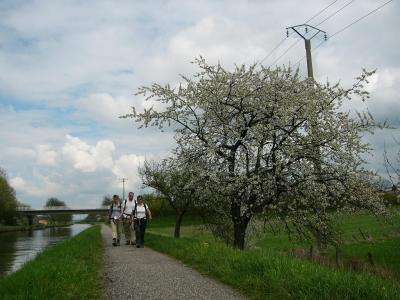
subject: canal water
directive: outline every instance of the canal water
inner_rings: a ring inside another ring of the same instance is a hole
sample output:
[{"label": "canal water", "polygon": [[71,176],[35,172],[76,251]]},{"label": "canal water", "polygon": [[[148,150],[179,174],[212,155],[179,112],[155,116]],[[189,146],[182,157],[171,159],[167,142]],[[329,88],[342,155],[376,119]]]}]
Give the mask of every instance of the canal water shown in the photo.
[{"label": "canal water", "polygon": [[46,247],[53,245],[61,241],[69,238],[92,226],[88,224],[73,224],[72,226],[48,228],[42,230],[24,231],[0,233],[0,278],[19,269],[24,263],[33,258]]}]

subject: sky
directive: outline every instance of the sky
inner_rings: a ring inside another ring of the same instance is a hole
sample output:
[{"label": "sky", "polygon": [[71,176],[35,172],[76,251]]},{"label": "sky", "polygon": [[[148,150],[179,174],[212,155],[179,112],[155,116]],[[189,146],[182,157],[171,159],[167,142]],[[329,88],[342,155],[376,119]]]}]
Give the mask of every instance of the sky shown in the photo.
[{"label": "sky", "polygon": [[[311,0],[217,1],[213,0],[163,1],[73,1],[50,0],[36,1],[0,0],[0,168],[6,170],[10,184],[15,188],[18,200],[35,208],[41,208],[49,197],[57,197],[73,208],[99,207],[104,195],[122,194],[122,178],[127,178],[124,191],[134,191],[136,195],[145,192],[138,174],[138,168],[146,160],[156,160],[167,157],[174,146],[173,131],[161,132],[155,129],[139,129],[132,119],[121,119],[117,117],[131,112],[132,105],[139,111],[151,105],[135,94],[139,87],[155,82],[177,84],[181,74],[190,77],[197,70],[191,62],[201,55],[210,63],[220,63],[229,70],[235,65],[261,63],[266,66],[294,65],[305,55],[304,42],[292,32],[287,39],[285,27],[301,24],[315,16],[307,23],[327,32],[329,38],[325,43],[321,34],[312,39],[314,75],[319,82],[339,82],[348,88],[363,69],[377,70],[367,88],[371,94],[371,99],[365,103],[354,101],[343,109],[351,111],[367,109],[380,121],[388,120],[393,127],[400,127],[400,69],[398,33],[400,6],[396,0],[329,39],[335,33],[387,1],[373,0]],[[393,139],[400,140],[400,131],[395,128],[362,137],[375,149],[366,157],[367,167],[384,175],[383,152],[384,144],[391,158],[397,153],[399,146]],[[305,77],[306,66],[304,59],[297,66]],[[285,53],[296,40],[300,41]]]}]

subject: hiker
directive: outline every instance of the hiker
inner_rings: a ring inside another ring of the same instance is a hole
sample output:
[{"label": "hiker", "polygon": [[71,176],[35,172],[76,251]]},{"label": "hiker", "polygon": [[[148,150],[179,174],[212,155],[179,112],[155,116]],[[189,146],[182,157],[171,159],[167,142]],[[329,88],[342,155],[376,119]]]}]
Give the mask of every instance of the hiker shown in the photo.
[{"label": "hiker", "polygon": [[120,245],[121,225],[121,205],[120,200],[118,195],[114,195],[113,197],[113,201],[111,204],[109,212],[109,218],[111,221],[112,234],[113,242],[112,241],[113,246],[118,246]]},{"label": "hiker", "polygon": [[151,212],[148,207],[147,204],[143,203],[143,198],[141,194],[137,198],[137,202],[135,206],[133,214],[134,216],[135,229],[136,237],[136,247],[139,248],[144,246],[144,237],[147,224],[147,216],[151,221],[152,217]]},{"label": "hiker", "polygon": [[134,194],[133,192],[129,192],[128,197],[129,200],[125,200],[123,205],[122,214],[122,219],[123,227],[126,243],[126,245],[131,245],[129,244],[135,245],[135,241],[132,240],[132,221],[133,217],[132,214],[135,207]]}]

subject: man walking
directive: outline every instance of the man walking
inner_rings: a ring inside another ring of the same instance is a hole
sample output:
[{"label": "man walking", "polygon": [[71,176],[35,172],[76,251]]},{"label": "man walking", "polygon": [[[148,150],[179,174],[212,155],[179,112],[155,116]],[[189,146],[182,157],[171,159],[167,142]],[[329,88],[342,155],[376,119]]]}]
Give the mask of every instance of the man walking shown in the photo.
[{"label": "man walking", "polygon": [[125,200],[123,205],[122,214],[122,218],[124,233],[126,241],[126,245],[130,245],[130,244],[134,245],[135,243],[132,239],[132,221],[133,217],[132,214],[135,207],[134,194],[133,192],[129,192],[128,196],[128,200]]}]

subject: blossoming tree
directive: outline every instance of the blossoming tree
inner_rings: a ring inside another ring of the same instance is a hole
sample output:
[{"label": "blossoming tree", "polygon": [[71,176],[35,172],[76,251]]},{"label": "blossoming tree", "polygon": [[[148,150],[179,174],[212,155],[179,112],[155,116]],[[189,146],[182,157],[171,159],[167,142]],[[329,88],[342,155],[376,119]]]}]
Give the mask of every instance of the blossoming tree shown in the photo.
[{"label": "blossoming tree", "polygon": [[163,196],[165,197],[170,205],[176,213],[176,218],[174,234],[175,239],[180,237],[180,228],[184,216],[193,205],[196,195],[195,190],[191,183],[193,181],[191,172],[187,167],[181,168],[179,162],[179,161],[173,158],[165,159],[159,162],[151,161],[145,161],[144,166],[139,168],[139,172],[141,176],[143,184],[156,190]]},{"label": "blossoming tree", "polygon": [[138,95],[144,95],[148,101],[158,102],[157,109],[153,107],[138,113],[134,107],[132,113],[122,117],[133,118],[143,126],[154,126],[161,128],[172,125],[176,133],[175,137],[182,162],[189,171],[196,172],[196,187],[207,192],[208,197],[201,199],[201,205],[208,205],[209,209],[224,210],[229,214],[232,224],[232,238],[234,246],[244,249],[246,228],[255,215],[264,213],[288,219],[296,226],[308,229],[317,236],[329,237],[330,211],[337,209],[363,210],[381,212],[383,208],[365,178],[370,175],[362,167],[362,155],[370,151],[370,147],[361,140],[362,131],[370,131],[377,126],[369,112],[361,112],[356,119],[340,109],[344,101],[351,101],[355,96],[365,100],[370,96],[363,88],[370,73],[365,71],[348,90],[337,85],[323,84],[307,79],[302,79],[297,71],[285,67],[273,69],[255,66],[237,66],[232,72],[219,65],[210,65],[202,58],[194,60],[200,70],[192,78],[182,77],[182,83],[176,87],[155,84],[139,88]]}]

